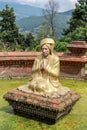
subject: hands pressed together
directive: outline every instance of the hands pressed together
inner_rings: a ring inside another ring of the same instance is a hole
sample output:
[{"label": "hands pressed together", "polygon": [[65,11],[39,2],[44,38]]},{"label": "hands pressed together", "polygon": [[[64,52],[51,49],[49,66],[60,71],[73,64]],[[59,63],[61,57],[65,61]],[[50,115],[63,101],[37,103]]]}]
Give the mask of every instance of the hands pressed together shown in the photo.
[{"label": "hands pressed together", "polygon": [[41,70],[45,70],[47,63],[46,59],[44,58],[41,63],[40,66]]}]

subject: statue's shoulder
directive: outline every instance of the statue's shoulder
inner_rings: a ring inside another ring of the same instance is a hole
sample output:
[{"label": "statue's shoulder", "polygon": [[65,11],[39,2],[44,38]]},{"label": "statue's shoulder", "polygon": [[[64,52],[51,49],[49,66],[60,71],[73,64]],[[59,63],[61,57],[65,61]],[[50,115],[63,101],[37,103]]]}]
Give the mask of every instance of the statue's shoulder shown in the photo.
[{"label": "statue's shoulder", "polygon": [[55,61],[59,61],[59,56],[58,56],[54,54],[53,53],[52,57]]},{"label": "statue's shoulder", "polygon": [[42,55],[38,55],[40,56],[35,57],[35,60],[41,60],[42,59]]}]

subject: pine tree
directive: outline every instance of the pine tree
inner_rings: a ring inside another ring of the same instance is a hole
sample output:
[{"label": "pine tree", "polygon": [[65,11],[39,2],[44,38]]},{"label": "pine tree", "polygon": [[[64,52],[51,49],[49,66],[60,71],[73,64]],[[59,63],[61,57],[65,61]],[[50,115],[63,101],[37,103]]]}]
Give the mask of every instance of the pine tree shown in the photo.
[{"label": "pine tree", "polygon": [[25,40],[25,46],[24,44],[25,48],[26,49],[30,51],[32,50],[33,52],[35,50],[36,44],[37,44],[33,35],[30,31],[29,33],[27,33]]},{"label": "pine tree", "polygon": [[68,29],[64,29],[63,32],[64,32],[63,35],[67,35],[69,33],[75,31],[73,30],[77,30],[75,29],[81,27],[85,28],[86,25],[87,27],[87,0],[77,0],[78,2],[78,4],[77,2],[75,6],[77,7],[73,10],[72,15],[72,16],[68,23],[69,24],[69,28]]},{"label": "pine tree", "polygon": [[[15,23],[15,21],[16,17],[15,17],[13,8],[11,8],[7,5],[4,7],[6,8],[1,11],[0,12],[0,37],[4,43],[5,44],[9,44],[6,46],[8,46],[12,47],[12,45],[14,49],[15,44],[14,43],[15,43],[17,38],[18,38],[18,28]],[[13,45],[11,44],[13,43]]]}]

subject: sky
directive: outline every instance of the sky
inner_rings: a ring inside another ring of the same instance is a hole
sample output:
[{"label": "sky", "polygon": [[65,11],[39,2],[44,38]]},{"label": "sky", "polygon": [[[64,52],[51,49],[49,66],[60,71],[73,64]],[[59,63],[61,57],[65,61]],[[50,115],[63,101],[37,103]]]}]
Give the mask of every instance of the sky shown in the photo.
[{"label": "sky", "polygon": [[[49,0],[0,0],[0,1],[7,2],[14,2],[23,4],[27,4],[28,6],[28,4],[31,5],[38,7],[44,8],[46,4],[48,1]],[[59,8],[59,12],[61,12],[73,9],[75,8],[75,3],[77,3],[77,0],[54,0],[58,2]]]}]

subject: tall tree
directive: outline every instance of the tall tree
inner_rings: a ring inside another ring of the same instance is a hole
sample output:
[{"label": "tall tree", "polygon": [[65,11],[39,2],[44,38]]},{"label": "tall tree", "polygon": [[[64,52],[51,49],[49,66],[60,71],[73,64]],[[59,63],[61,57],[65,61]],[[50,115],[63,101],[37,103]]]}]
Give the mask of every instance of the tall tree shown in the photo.
[{"label": "tall tree", "polygon": [[25,46],[24,44],[25,48],[25,49],[29,50],[32,51],[30,50],[34,51],[35,50],[36,42],[34,37],[32,33],[30,32],[26,35],[25,42]]},{"label": "tall tree", "polygon": [[84,29],[87,24],[87,0],[76,0],[79,2],[77,3],[76,3],[75,7],[76,7],[72,13],[72,16],[68,23],[69,24],[69,28],[68,29],[64,29],[64,33],[62,34],[67,35],[69,33],[74,31],[75,30],[77,29],[75,28],[83,27]]},{"label": "tall tree", "polygon": [[38,40],[40,40],[46,37],[51,34],[50,27],[48,23],[44,22],[42,24],[38,29],[37,31],[36,29],[36,34],[37,32],[36,36]]},{"label": "tall tree", "polygon": [[24,51],[25,49],[25,35],[20,32],[18,36],[17,43],[21,48],[20,50]]},{"label": "tall tree", "polygon": [[[43,11],[43,15],[45,20],[46,20],[50,27],[51,33],[50,35],[54,37],[55,35],[55,30],[56,32],[55,28],[56,30],[55,23],[55,17],[58,11],[58,6],[59,8],[58,3],[58,2],[54,0],[49,0],[47,4],[45,5],[45,9]],[[49,32],[48,33],[49,35]]]},{"label": "tall tree", "polygon": [[17,17],[15,17],[13,8],[11,8],[7,5],[4,7],[6,8],[1,11],[0,12],[0,30],[1,38],[4,43],[5,45],[5,43],[9,45],[7,46],[10,46],[14,48],[15,45],[12,45],[12,43],[16,43],[15,42],[18,37],[18,28],[15,23],[15,18]]}]

